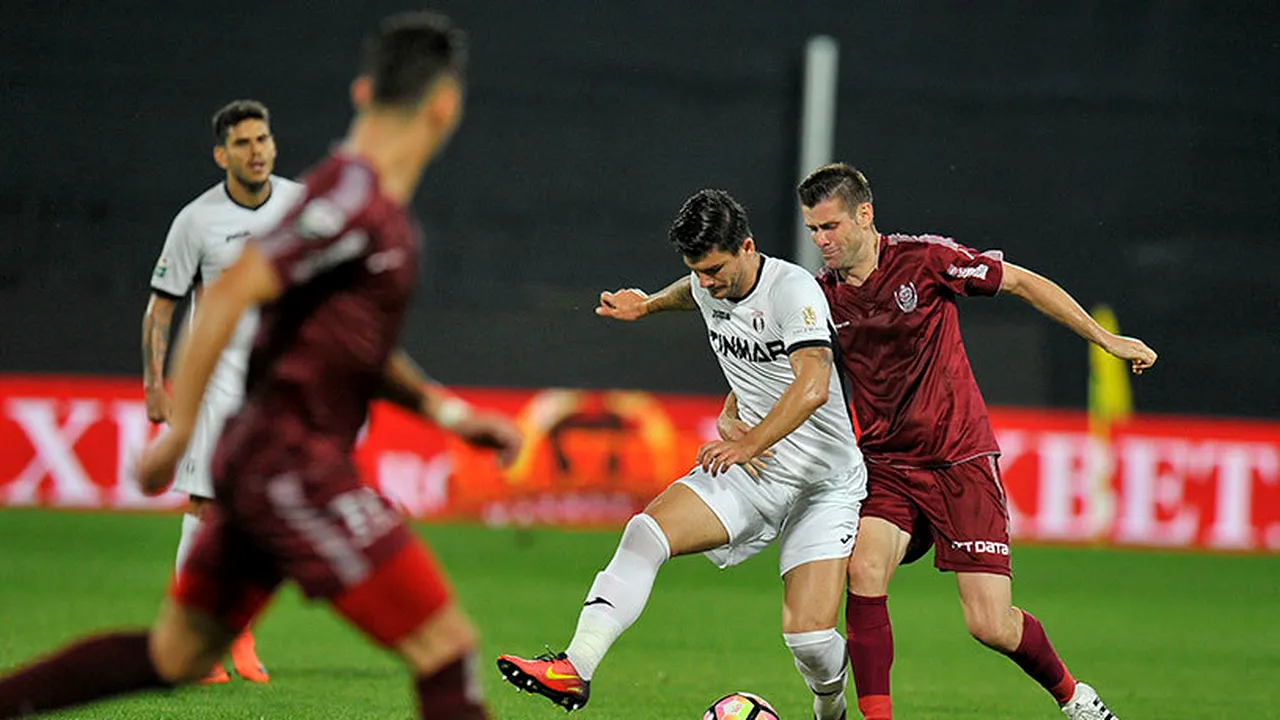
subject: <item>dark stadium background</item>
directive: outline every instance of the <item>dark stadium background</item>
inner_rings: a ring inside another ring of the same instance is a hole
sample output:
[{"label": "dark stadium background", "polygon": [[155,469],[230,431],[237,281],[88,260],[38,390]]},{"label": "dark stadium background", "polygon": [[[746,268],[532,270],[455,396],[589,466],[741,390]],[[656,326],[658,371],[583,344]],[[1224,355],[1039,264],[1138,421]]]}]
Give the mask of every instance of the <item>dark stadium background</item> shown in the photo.
[{"label": "dark stadium background", "polygon": [[[666,224],[683,198],[703,185],[727,188],[747,205],[764,251],[787,256],[792,246],[802,48],[808,35],[827,32],[841,43],[836,156],[862,167],[874,182],[879,229],[946,234],[1050,275],[1086,303],[1114,303],[1124,328],[1159,350],[1162,363],[1134,387],[1141,411],[1214,415],[1276,416],[1280,406],[1280,303],[1276,299],[1280,220],[1280,11],[1267,2],[850,3],[846,2],[540,3],[470,0],[437,3],[470,31],[474,50],[468,119],[447,153],[429,173],[417,203],[429,236],[422,281],[405,342],[441,380],[469,385],[611,387],[719,393],[723,385],[694,318],[668,318],[631,327],[613,326],[590,314],[598,290],[628,285],[657,289],[682,269],[664,241]],[[350,116],[345,95],[358,34],[399,3],[156,3],[19,1],[0,8],[0,372],[137,374],[139,331],[149,272],[173,213],[220,177],[210,159],[209,114],[226,100],[249,95],[270,104],[283,174],[295,176],[341,135]],[[994,404],[1082,407],[1087,368],[1084,344],[1013,299],[966,301],[962,310],[969,351],[987,397]]]},{"label": "dark stadium background", "polygon": [[[416,204],[428,236],[421,281],[404,340],[427,369],[478,404],[534,416],[525,469],[510,474],[403,416],[378,413],[357,458],[367,479],[399,501],[434,548],[482,633],[483,681],[495,718],[545,720],[553,709],[502,686],[493,657],[564,647],[588,583],[614,550],[621,525],[704,440],[725,385],[694,315],[623,325],[591,314],[600,289],[661,287],[682,271],[664,233],[681,201],[702,186],[727,188],[746,204],[761,248],[788,257],[794,241],[804,45],[824,33],[840,44],[836,153],[871,176],[880,230],[943,233],[1049,275],[1088,306],[1111,303],[1123,327],[1161,353],[1159,365],[1132,384],[1138,416],[1116,425],[1105,411],[1086,419],[1087,344],[1014,298],[964,300],[961,315],[969,354],[996,421],[1014,526],[1014,600],[1040,617],[1073,675],[1096,686],[1119,717],[1170,720],[1280,719],[1280,281],[1280,3],[1233,0],[970,2],[794,0],[434,0],[470,32],[473,58],[467,117],[452,145],[427,174]],[[346,131],[355,45],[380,16],[419,4],[385,0],[234,3],[0,0],[0,674],[85,632],[150,623],[172,569],[182,496],[171,493],[148,504],[136,492],[130,462],[150,438],[140,383],[140,328],[152,268],[174,213],[223,176],[211,160],[210,114],[232,98],[257,97],[273,109],[281,175],[298,175]],[[775,548],[726,573],[694,557],[668,563],[644,613],[593,681],[590,717],[626,720],[692,719],[724,692],[747,689],[769,698],[787,720],[810,716],[811,701],[779,636],[777,555]],[[369,720],[413,714],[403,669],[336,619],[287,588],[255,630],[273,681],[132,698],[59,717]],[[923,561],[896,572],[890,599],[895,646],[894,701],[900,715],[921,720],[1023,720],[1061,715],[1039,687],[967,635],[953,580]],[[551,386],[707,393],[707,397],[556,391]],[[1196,416],[1246,416],[1264,421],[1206,420]]]}]

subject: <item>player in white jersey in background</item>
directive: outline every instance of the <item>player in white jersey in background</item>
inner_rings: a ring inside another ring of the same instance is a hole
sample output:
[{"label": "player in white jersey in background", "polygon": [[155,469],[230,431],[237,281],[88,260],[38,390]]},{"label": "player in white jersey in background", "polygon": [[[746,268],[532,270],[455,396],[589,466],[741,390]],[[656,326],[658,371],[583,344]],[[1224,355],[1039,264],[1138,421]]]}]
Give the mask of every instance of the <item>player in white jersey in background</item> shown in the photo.
[{"label": "player in white jersey in background", "polygon": [[[163,379],[173,313],[178,302],[201,283],[211,283],[237,259],[248,236],[272,229],[303,194],[303,185],[272,174],[277,153],[266,106],[254,100],[236,100],[219,109],[213,117],[214,160],[225,172],[225,179],[182,208],[173,221],[151,280],[152,293],[144,315],[142,344],[147,416],[154,422],[167,422],[170,402]],[[179,573],[199,528],[203,505],[214,497],[209,466],[225,419],[239,408],[244,394],[244,379],[256,324],[256,314],[245,314],[208,384],[188,449],[177,470],[173,490],[189,495],[189,507],[184,515],[175,566]],[[252,682],[268,682],[268,674],[257,656],[252,634],[248,630],[232,644],[232,660],[237,673]],[[204,682],[225,683],[231,679],[220,662]]]},{"label": "player in white jersey in background", "polygon": [[744,209],[724,191],[703,190],[685,202],[668,235],[692,272],[652,297],[634,289],[602,294],[598,314],[628,321],[659,309],[699,309],[743,423],[721,429],[725,439],[708,443],[699,450],[697,466],[666,489],[627,524],[614,557],[590,587],[573,638],[565,652],[531,660],[504,654],[497,661],[504,678],[521,689],[541,694],[571,711],[588,702],[590,681],[611,644],[640,616],[661,565],[674,556],[703,552],[722,569],[743,561],[778,539],[784,591],[781,631],[814,698],[817,720],[838,720],[845,717],[846,645],[835,629],[844,592],[845,568],[853,543],[866,475],[833,359],[828,305],[811,274],[798,266],[757,253]]}]

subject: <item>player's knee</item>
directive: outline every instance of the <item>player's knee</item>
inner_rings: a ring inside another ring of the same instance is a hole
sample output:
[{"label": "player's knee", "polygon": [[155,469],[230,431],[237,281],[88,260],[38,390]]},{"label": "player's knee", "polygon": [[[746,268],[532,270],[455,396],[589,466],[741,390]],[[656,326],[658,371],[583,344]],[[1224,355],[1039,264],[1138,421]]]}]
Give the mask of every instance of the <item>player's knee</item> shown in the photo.
[{"label": "player's knee", "polygon": [[202,679],[227,651],[236,633],[212,617],[171,602],[164,605],[148,636],[148,647],[153,666],[160,678],[172,684],[187,683]]},{"label": "player's knee", "polygon": [[193,683],[205,677],[219,657],[218,653],[205,652],[204,649],[187,643],[178,643],[170,634],[153,630],[149,636],[149,650],[152,663],[157,675],[168,684],[175,685]]},{"label": "player's knee", "polygon": [[788,593],[783,602],[781,624],[784,635],[816,632],[834,629],[838,622],[842,597],[837,585],[833,593]]},{"label": "player's knee", "polygon": [[844,640],[833,627],[801,632],[784,632],[783,637],[785,643],[795,659],[797,666],[806,677],[825,681],[839,677],[842,672],[846,657]]},{"label": "player's knee", "polygon": [[460,657],[461,656],[474,651],[479,644],[480,640],[479,632],[471,620],[463,612],[458,612],[455,620],[451,623],[448,636],[451,645]]},{"label": "player's knee", "polygon": [[837,620],[838,608],[836,613],[827,613],[807,611],[803,609],[799,610],[784,607],[782,629],[784,634],[792,634],[817,632],[835,628]]},{"label": "player's knee", "polygon": [[859,554],[856,549],[848,564],[848,585],[850,592],[858,595],[871,596],[883,595],[887,590],[890,578],[894,569],[889,557],[871,553]]},{"label": "player's knee", "polygon": [[473,653],[479,645],[479,633],[468,617],[455,605],[448,605],[421,627],[397,643],[396,649],[418,675],[430,675],[454,661]]}]

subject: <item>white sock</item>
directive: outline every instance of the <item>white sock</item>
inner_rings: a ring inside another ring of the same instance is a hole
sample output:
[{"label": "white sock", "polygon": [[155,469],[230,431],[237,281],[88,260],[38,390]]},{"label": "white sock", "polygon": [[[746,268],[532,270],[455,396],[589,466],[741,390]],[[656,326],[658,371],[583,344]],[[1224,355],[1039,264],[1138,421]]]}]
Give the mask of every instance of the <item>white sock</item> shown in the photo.
[{"label": "white sock", "polygon": [[615,554],[606,568],[597,575],[584,603],[573,639],[566,650],[568,658],[583,679],[589,680],[611,646],[623,632],[637,620],[645,605],[660,567],[670,556],[669,544],[659,525],[651,516],[642,513],[632,517],[626,526]]},{"label": "white sock", "polygon": [[184,513],[183,518],[180,538],[177,549],[175,569],[179,575],[189,555],[195,538],[200,526],[200,518],[188,513]]},{"label": "white sock", "polygon": [[814,711],[817,720],[838,720],[846,709],[844,690],[847,676],[846,647],[844,640],[835,629],[830,629],[801,633],[783,633],[784,641],[793,654],[796,666],[815,696]]}]

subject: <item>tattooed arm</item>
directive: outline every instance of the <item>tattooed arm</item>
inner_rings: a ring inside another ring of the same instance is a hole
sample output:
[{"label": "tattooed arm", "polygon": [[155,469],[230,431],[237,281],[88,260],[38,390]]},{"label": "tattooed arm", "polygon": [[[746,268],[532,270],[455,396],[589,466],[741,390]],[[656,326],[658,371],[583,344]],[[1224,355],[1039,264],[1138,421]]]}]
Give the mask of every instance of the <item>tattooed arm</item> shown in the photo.
[{"label": "tattooed arm", "polygon": [[600,303],[595,312],[599,315],[622,320],[632,321],[653,313],[668,311],[688,311],[695,310],[697,306],[693,298],[691,286],[691,276],[685,275],[657,293],[651,296],[636,288],[623,289],[613,292],[601,292]]},{"label": "tattooed arm", "polygon": [[153,292],[145,312],[142,325],[142,353],[145,399],[148,419],[156,423],[168,421],[170,408],[170,399],[164,385],[164,370],[169,348],[170,331],[177,300],[171,297]]}]

